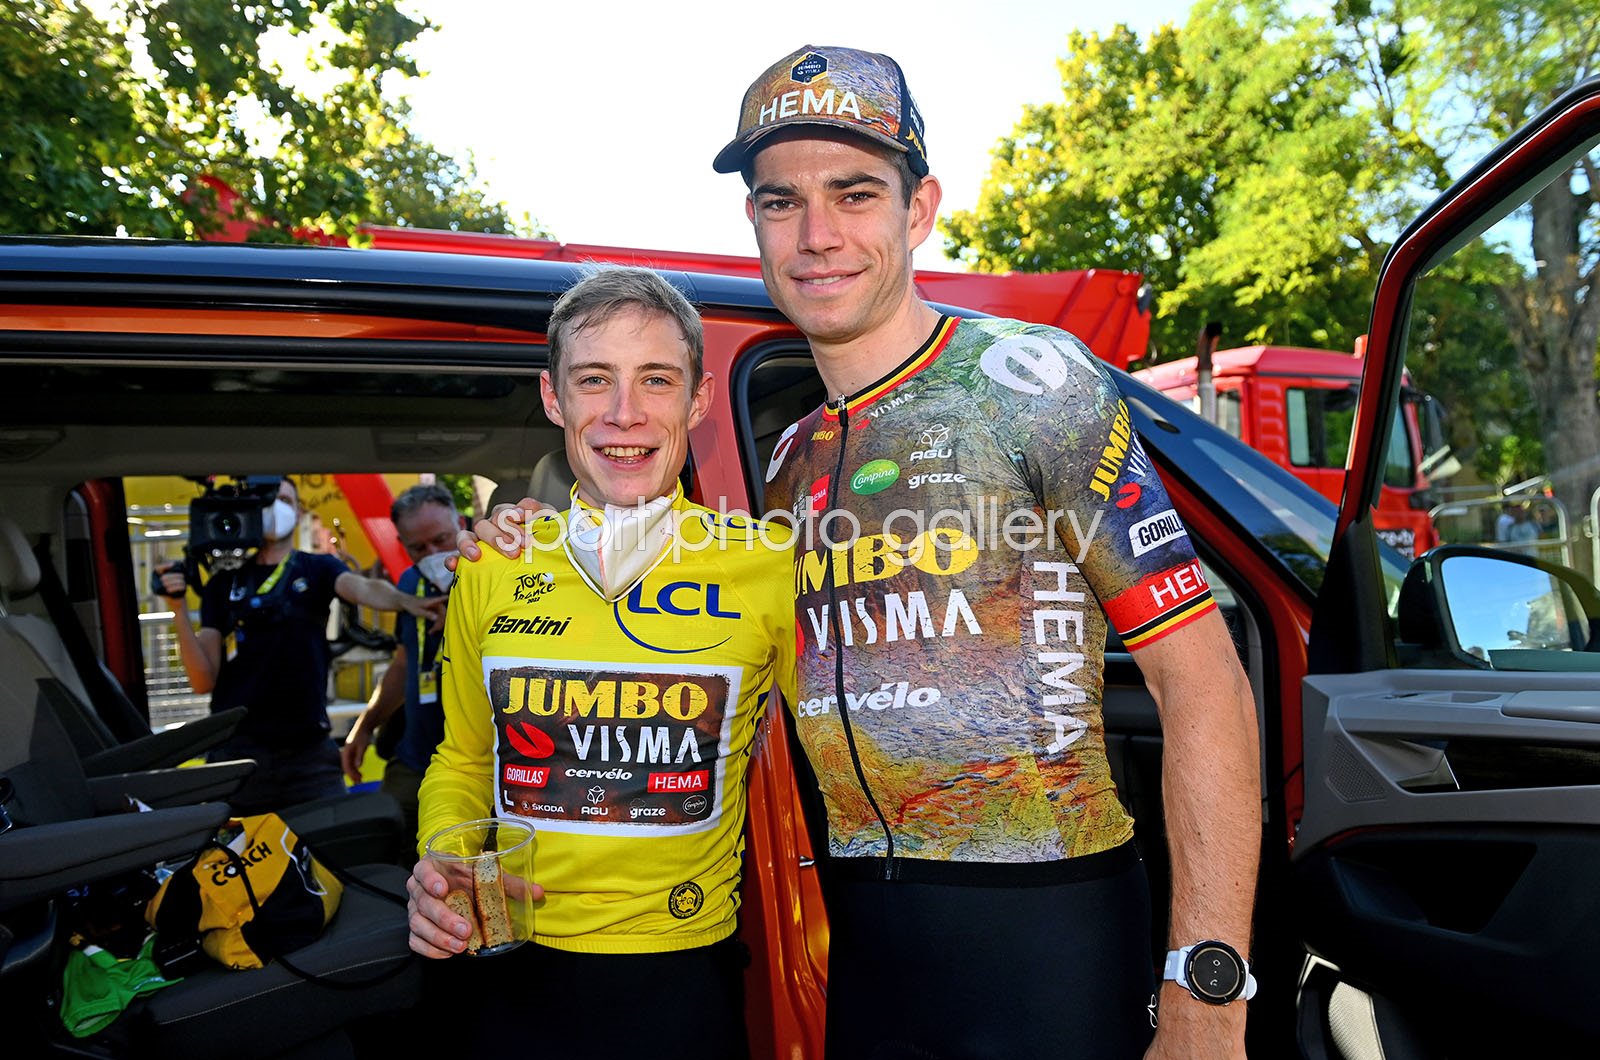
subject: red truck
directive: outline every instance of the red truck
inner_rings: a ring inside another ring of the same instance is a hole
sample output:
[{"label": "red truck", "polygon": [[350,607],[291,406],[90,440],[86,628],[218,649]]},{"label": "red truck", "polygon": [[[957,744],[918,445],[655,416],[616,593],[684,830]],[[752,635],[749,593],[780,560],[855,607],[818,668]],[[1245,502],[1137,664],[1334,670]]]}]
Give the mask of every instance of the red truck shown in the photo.
[{"label": "red truck", "polygon": [[[1213,356],[1212,379],[1216,394],[1216,423],[1336,503],[1341,500],[1363,364],[1360,346],[1354,354],[1329,350],[1280,346],[1254,346],[1216,352]],[[1439,542],[1438,534],[1430,518],[1430,478],[1449,474],[1448,450],[1425,442],[1438,433],[1426,398],[1411,389],[1408,382],[1400,414],[1395,418],[1387,443],[1380,500],[1373,520],[1379,536],[1406,556],[1420,555]],[[1199,409],[1198,358],[1191,357],[1142,369],[1131,374],[1173,399]]]}]

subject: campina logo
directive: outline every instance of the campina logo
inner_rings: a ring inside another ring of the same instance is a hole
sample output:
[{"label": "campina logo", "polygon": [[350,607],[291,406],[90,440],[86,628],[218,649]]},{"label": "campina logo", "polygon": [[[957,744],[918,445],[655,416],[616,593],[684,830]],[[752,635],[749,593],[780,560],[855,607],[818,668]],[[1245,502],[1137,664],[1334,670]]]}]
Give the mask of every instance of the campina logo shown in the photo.
[{"label": "campina logo", "polygon": [[862,465],[850,479],[850,489],[858,495],[870,495],[880,492],[893,484],[899,477],[901,469],[897,463],[887,459],[877,459]]}]

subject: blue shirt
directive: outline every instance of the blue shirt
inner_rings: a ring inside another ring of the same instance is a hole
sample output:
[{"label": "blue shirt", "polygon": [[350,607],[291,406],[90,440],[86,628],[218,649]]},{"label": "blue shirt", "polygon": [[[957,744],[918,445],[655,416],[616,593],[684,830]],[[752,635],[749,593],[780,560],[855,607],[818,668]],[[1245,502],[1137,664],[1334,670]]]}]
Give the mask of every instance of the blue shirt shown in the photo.
[{"label": "blue shirt", "polygon": [[[420,674],[437,667],[442,633],[424,633],[425,628],[416,617],[401,611],[397,617],[395,629],[396,638],[407,654],[406,695],[404,710],[405,724],[401,738],[395,749],[393,759],[418,772],[425,771],[443,735],[443,710],[437,694],[429,704],[421,701]],[[409,595],[417,595],[421,584],[425,599],[444,595],[422,577],[414,565],[400,576],[397,589]],[[436,679],[434,689],[440,687]]]}]

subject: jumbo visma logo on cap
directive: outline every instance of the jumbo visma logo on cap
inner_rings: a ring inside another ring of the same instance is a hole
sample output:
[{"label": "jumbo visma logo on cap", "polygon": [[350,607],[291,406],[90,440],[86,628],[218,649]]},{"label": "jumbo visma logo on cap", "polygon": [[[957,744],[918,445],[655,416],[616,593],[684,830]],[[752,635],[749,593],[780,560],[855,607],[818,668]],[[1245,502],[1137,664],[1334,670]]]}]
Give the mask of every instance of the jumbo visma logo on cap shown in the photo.
[{"label": "jumbo visma logo on cap", "polygon": [[888,488],[898,479],[901,469],[895,462],[885,459],[877,459],[869,462],[857,470],[850,481],[850,490],[859,495],[871,495]]}]

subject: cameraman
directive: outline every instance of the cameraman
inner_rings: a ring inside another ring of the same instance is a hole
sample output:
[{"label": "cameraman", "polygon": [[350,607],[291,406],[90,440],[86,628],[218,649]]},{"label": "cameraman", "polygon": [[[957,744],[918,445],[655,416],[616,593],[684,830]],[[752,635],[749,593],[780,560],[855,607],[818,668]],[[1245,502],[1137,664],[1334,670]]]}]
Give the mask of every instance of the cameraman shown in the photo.
[{"label": "cameraman", "polygon": [[215,572],[202,590],[199,630],[190,621],[184,574],[167,567],[161,575],[163,591],[172,601],[181,657],[193,691],[212,694],[212,711],[244,705],[249,713],[234,736],[208,754],[210,761],[254,758],[258,768],[231,802],[237,813],[261,812],[344,792],[339,750],[329,736],[331,727],[325,700],[330,662],[326,633],[328,610],[334,596],[354,604],[386,611],[402,611],[441,625],[443,601],[407,596],[388,583],[353,574],[335,556],[301,552],[292,547],[301,510],[295,482],[285,476],[263,515],[263,544],[251,561],[236,570]]}]

